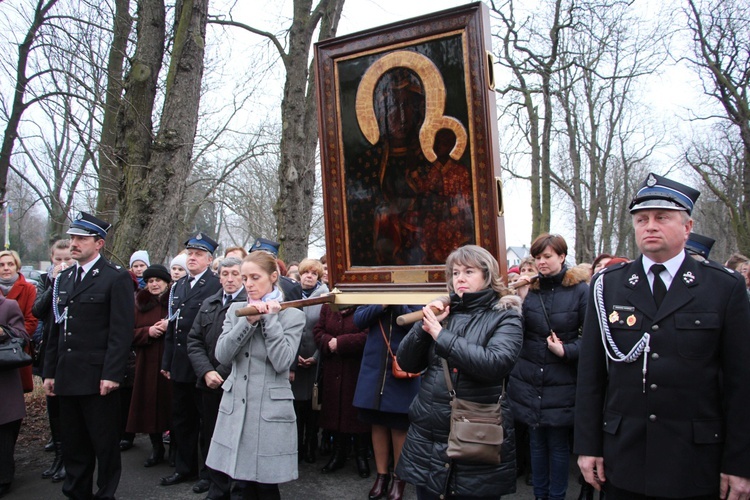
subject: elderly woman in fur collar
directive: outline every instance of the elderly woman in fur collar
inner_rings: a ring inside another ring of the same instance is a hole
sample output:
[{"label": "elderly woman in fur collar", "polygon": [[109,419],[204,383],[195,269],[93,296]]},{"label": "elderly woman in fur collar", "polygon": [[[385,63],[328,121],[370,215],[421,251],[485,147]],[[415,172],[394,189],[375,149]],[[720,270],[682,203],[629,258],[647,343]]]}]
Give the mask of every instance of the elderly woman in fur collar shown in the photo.
[{"label": "elderly woman in fur collar", "polygon": [[580,328],[583,324],[586,310],[589,272],[582,269],[568,267],[565,261],[568,249],[565,240],[559,235],[545,233],[536,238],[530,247],[539,275],[539,280],[532,284],[523,304],[524,328],[523,348],[517,364],[512,373],[508,389],[515,418],[529,426],[531,453],[532,479],[535,497],[563,500],[566,494],[569,471],[570,439],[573,424]]},{"label": "elderly woman in fur collar", "polygon": [[[503,399],[503,422],[505,439],[501,449],[502,463],[498,465],[464,463],[450,460],[446,454],[450,425],[450,397],[444,376],[442,359],[447,360],[457,397],[481,403],[496,403],[503,390],[503,382],[514,366],[522,345],[522,326],[520,298],[510,294],[501,281],[498,263],[488,251],[478,246],[467,245],[452,252],[446,262],[447,287],[450,294],[449,304],[436,300],[424,308],[424,320],[416,324],[401,343],[398,352],[398,362],[403,369],[410,372],[427,371],[423,374],[420,390],[409,411],[411,424],[396,472],[400,478],[415,485],[418,499],[436,499],[445,493],[445,498],[496,498],[515,491],[516,472],[513,420],[508,401]],[[438,314],[433,313],[431,307],[440,310]]]}]

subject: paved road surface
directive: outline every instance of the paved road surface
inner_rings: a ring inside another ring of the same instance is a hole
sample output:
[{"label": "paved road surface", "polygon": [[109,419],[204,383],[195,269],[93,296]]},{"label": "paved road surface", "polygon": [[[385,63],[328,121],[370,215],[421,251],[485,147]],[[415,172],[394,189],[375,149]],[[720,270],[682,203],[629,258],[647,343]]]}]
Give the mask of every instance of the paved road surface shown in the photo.
[{"label": "paved road surface", "polygon": [[[322,475],[319,471],[329,457],[319,457],[316,464],[300,463],[300,478],[296,481],[281,485],[282,499],[324,500],[330,499],[365,500],[375,477],[362,479],[357,475],[354,461],[350,460],[345,468],[330,475]],[[150,443],[147,436],[138,435],[135,447],[123,454],[123,473],[118,492],[118,498],[122,500],[179,499],[202,500],[206,494],[196,494],[191,491],[192,483],[166,487],[159,486],[159,478],[171,474],[172,470],[166,463],[152,468],[144,468],[142,464],[150,450]],[[54,484],[47,480],[40,479],[40,473],[46,466],[37,470],[30,467],[18,468],[11,492],[6,498],[11,499],[48,500],[64,498],[61,492],[61,483]],[[506,499],[533,499],[531,488],[525,485],[522,477],[518,482],[518,493],[502,497]],[[577,473],[572,463],[568,500],[575,500],[578,494]],[[414,488],[408,485],[405,500],[416,500]],[[51,460],[52,454],[39,451]],[[374,473],[374,461],[370,462]]]}]

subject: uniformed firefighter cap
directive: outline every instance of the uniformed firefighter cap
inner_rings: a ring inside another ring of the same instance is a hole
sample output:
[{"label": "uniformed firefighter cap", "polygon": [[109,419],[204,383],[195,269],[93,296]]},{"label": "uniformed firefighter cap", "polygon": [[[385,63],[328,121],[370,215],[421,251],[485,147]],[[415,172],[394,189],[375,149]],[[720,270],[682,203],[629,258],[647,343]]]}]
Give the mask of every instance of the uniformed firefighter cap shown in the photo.
[{"label": "uniformed firefighter cap", "polygon": [[676,210],[687,211],[690,215],[695,203],[700,195],[700,192],[690,187],[664,177],[651,173],[642,184],[631,202],[629,208],[631,214],[637,211],[647,209],[655,209]]},{"label": "uniformed firefighter cap", "polygon": [[207,251],[208,253],[213,254],[218,247],[218,243],[205,234],[199,232],[195,235],[188,239],[185,243],[185,249],[195,249]]},{"label": "uniformed firefighter cap", "polygon": [[699,255],[707,259],[711,250],[715,240],[709,237],[692,232],[691,232],[686,243],[686,248],[688,252]]},{"label": "uniformed firefighter cap", "polygon": [[278,242],[263,238],[257,238],[254,243],[251,247],[249,251],[252,252],[261,250],[271,253],[277,257],[280,245]]},{"label": "uniformed firefighter cap", "polygon": [[98,236],[103,239],[106,238],[107,233],[112,225],[86,212],[79,212],[75,220],[71,224],[67,234],[71,235],[88,236]]}]

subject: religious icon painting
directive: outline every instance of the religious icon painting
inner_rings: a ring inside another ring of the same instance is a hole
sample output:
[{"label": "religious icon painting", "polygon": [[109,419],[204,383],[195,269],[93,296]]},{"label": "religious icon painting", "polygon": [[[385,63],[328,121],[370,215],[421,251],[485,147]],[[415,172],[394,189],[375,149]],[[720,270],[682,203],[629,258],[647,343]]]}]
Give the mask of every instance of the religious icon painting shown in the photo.
[{"label": "religious icon painting", "polygon": [[476,3],[317,43],[316,52],[321,154],[329,279],[341,291],[414,290],[444,289],[443,265],[452,250],[466,244],[479,244],[492,252],[505,269],[505,248],[494,94],[492,90],[492,62],[485,48],[490,47],[489,15],[486,5]]}]

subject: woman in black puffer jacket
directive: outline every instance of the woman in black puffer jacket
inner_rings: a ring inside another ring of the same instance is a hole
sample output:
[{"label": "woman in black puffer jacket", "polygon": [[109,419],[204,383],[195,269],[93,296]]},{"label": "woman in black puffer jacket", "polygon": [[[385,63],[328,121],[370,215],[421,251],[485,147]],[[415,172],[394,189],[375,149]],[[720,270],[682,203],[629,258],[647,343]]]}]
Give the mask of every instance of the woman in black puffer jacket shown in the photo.
[{"label": "woman in black puffer jacket", "polygon": [[[470,245],[455,250],[445,263],[451,304],[446,307],[438,300],[424,308],[425,319],[415,325],[399,347],[398,362],[405,371],[418,372],[426,369],[418,395],[408,411],[411,424],[396,472],[400,478],[415,485],[419,500],[438,498],[441,494],[448,498],[496,498],[515,491],[515,452],[512,415],[507,399],[502,402],[504,435],[501,453],[502,464],[490,465],[452,461],[446,455],[451,408],[441,360],[446,359],[451,370],[457,397],[481,403],[496,403],[503,390],[503,382],[514,366],[522,344],[522,323],[519,298],[510,294],[500,280],[498,263],[492,255],[481,247]],[[431,305],[443,311],[436,316],[431,310]]]},{"label": "woman in black puffer jacket", "polygon": [[579,330],[583,323],[587,303],[588,271],[566,267],[567,244],[561,236],[544,233],[531,244],[530,253],[535,259],[540,279],[533,284],[523,303],[524,329],[523,350],[511,375],[508,390],[515,418],[529,426],[533,485],[535,497],[553,500],[565,500],[569,471],[570,439],[573,424],[579,342]]}]

